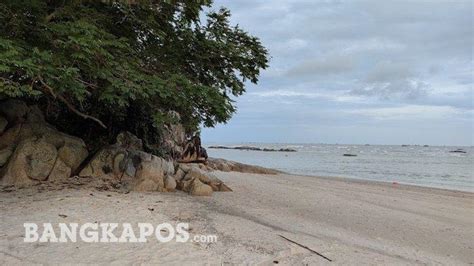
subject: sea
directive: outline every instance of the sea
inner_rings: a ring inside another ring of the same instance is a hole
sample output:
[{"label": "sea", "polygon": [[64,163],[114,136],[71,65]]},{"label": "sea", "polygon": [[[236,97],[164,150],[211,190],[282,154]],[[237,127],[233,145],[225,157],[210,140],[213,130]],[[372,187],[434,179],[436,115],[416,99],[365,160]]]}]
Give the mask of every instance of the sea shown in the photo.
[{"label": "sea", "polygon": [[[282,171],[292,174],[314,176],[341,177],[387,182],[456,190],[474,192],[474,147],[433,146],[405,145],[353,145],[331,144],[298,144],[254,143],[206,143],[205,147],[210,157],[227,159],[247,164],[257,165]],[[271,152],[225,149],[209,149],[209,146],[220,145],[229,147],[246,146],[275,149],[287,148],[296,150],[296,152]],[[452,152],[456,150],[462,150],[466,153]],[[357,155],[348,157],[343,154]]]}]

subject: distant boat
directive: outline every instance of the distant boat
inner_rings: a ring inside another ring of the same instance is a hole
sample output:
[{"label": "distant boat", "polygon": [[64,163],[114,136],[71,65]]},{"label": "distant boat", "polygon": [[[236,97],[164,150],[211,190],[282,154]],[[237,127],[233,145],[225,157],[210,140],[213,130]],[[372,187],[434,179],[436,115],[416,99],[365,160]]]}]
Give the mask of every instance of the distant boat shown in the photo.
[{"label": "distant boat", "polygon": [[343,156],[350,157],[355,157],[358,155],[352,154],[343,154]]}]

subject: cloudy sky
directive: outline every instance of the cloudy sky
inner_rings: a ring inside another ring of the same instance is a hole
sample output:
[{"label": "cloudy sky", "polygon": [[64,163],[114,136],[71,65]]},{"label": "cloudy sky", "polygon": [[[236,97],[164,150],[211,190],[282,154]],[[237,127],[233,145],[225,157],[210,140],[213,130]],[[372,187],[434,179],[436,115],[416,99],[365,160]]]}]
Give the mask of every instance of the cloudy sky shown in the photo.
[{"label": "cloudy sky", "polygon": [[450,0],[346,1],[288,0],[216,0],[213,8],[224,6],[232,11],[232,22],[260,38],[271,54],[270,68],[262,73],[261,80],[258,85],[249,85],[245,95],[237,99],[238,112],[229,123],[212,129],[204,129],[202,135],[204,142],[268,142],[293,143],[408,144],[452,145],[474,145],[473,117],[474,113],[473,100],[473,45],[474,40],[473,1]]}]

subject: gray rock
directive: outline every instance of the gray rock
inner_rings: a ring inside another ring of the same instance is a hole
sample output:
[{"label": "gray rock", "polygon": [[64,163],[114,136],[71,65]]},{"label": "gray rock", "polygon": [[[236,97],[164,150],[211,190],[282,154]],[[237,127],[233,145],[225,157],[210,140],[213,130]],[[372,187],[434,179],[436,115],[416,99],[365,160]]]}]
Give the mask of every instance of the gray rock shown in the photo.
[{"label": "gray rock", "polygon": [[168,192],[169,191],[174,191],[176,188],[177,184],[175,179],[171,176],[166,176],[165,180],[165,184],[164,185]]},{"label": "gray rock", "polygon": [[60,181],[67,180],[71,175],[71,168],[59,158],[57,158],[56,162],[48,178],[48,181]]},{"label": "gray rock", "polygon": [[70,168],[72,172],[75,172],[79,167],[82,162],[87,158],[88,154],[88,152],[83,142],[66,142],[65,145],[59,148],[58,153],[59,158]]},{"label": "gray rock", "polygon": [[197,196],[211,196],[213,192],[213,190],[210,186],[203,183],[198,179],[197,178],[193,180],[189,193],[190,195]]},{"label": "gray rock", "polygon": [[2,116],[0,116],[0,136],[3,133],[6,128],[8,124],[8,121]]},{"label": "gray rock", "polygon": [[42,113],[37,106],[28,106],[23,102],[16,100],[7,100],[0,103],[0,112],[8,121],[8,129],[3,132],[0,136],[0,166],[4,166],[0,174],[1,183],[5,184],[24,185],[31,184],[35,181],[41,181],[48,180],[51,175],[53,175],[52,179],[69,178],[72,172],[76,171],[79,166],[88,155],[86,145],[82,139],[60,132],[46,122]]},{"label": "gray rock", "polygon": [[11,148],[5,148],[1,150],[0,151],[0,167],[1,167],[7,163],[9,159],[13,152]]},{"label": "gray rock", "polygon": [[26,116],[29,112],[29,108],[26,104],[25,102],[18,100],[13,99],[9,99],[9,100],[2,101],[0,104],[0,114],[1,114],[7,119],[9,123],[15,123],[23,121],[26,117]]},{"label": "gray rock", "polygon": [[118,145],[123,148],[127,149],[138,150],[143,150],[143,144],[142,140],[138,138],[138,137],[127,131],[126,132],[122,132],[117,136],[116,140]]},{"label": "gray rock", "polygon": [[135,176],[136,180],[135,185],[134,183],[133,189],[137,191],[162,191],[164,188],[164,178],[163,163],[163,159],[156,156],[152,156],[150,160],[142,161],[138,168]]},{"label": "gray rock", "polygon": [[55,147],[47,142],[43,139],[30,138],[21,142],[15,150],[15,151],[11,156],[5,168],[4,175],[1,182],[6,185],[24,185],[33,184],[35,180],[42,181],[47,179],[54,167],[57,156],[57,151]]}]

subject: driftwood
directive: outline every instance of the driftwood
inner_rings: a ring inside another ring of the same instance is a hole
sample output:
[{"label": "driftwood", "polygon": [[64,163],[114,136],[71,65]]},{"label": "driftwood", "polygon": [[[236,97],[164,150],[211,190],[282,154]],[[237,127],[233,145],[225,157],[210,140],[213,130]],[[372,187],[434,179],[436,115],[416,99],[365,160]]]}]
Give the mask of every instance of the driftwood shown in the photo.
[{"label": "driftwood", "polygon": [[318,255],[319,256],[331,262],[332,262],[332,260],[318,252],[308,247],[294,241],[285,237],[286,236],[278,235],[281,237],[286,240],[299,246],[305,249],[306,249],[311,252]]}]

